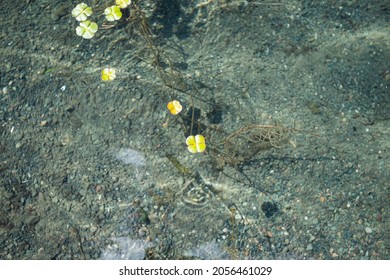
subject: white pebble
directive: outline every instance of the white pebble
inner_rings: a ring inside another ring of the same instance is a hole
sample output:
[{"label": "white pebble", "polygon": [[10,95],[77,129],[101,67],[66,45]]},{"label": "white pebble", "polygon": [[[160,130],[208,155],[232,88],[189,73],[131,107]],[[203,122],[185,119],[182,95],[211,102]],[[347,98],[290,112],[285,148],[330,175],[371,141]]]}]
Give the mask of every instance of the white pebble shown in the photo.
[{"label": "white pebble", "polygon": [[373,232],[373,231],[370,227],[366,227],[365,230],[366,233],[369,234]]}]

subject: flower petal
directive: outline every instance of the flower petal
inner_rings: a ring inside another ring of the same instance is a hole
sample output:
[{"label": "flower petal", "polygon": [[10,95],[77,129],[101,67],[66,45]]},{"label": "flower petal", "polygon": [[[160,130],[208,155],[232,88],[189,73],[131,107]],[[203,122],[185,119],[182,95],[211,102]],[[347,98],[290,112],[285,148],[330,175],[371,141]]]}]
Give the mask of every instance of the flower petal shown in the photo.
[{"label": "flower petal", "polygon": [[199,153],[204,151],[206,148],[205,140],[204,136],[200,135],[197,135],[195,136],[196,148]]}]

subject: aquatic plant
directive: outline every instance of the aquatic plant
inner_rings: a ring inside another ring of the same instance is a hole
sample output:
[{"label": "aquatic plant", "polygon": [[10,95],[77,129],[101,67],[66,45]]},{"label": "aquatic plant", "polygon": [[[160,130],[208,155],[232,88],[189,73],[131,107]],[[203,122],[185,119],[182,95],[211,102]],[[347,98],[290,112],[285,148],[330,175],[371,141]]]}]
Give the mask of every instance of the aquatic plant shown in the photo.
[{"label": "aquatic plant", "polygon": [[122,18],[122,13],[119,6],[113,5],[115,6],[108,7],[104,10],[104,14],[105,14],[107,20],[110,21],[114,21],[118,20]]},{"label": "aquatic plant", "polygon": [[199,134],[195,136],[191,135],[187,137],[186,142],[188,150],[192,153],[199,153],[203,152],[206,148],[206,145],[204,136]]},{"label": "aquatic plant", "polygon": [[183,108],[180,102],[176,100],[175,100],[168,102],[167,107],[167,108],[172,115],[176,115],[180,113],[181,112]]},{"label": "aquatic plant", "polygon": [[[219,166],[230,165],[235,166],[253,157],[260,151],[272,148],[279,148],[289,142],[295,145],[291,137],[297,130],[280,125],[270,124],[247,124],[233,131],[222,130],[221,126],[208,125],[201,117],[212,113],[218,106],[215,101],[208,96],[201,93],[195,84],[185,78],[181,71],[175,68],[173,63],[167,55],[155,44],[153,32],[147,17],[139,5],[139,1],[121,0],[116,0],[114,5],[104,9],[104,13],[108,21],[116,21],[122,18],[125,11],[127,16],[122,21],[128,24],[128,28],[133,29],[131,34],[140,34],[145,42],[146,49],[150,51],[152,58],[151,64],[155,67],[157,74],[165,86],[173,90],[176,95],[181,94],[183,100],[187,96],[189,106],[184,107],[178,98],[170,99],[166,106],[170,113],[182,127],[183,137],[189,152],[194,154],[201,153],[209,155]],[[72,16],[81,21],[76,33],[86,39],[92,38],[98,29],[97,24],[86,19],[92,14],[92,9],[82,2],[73,9]],[[115,157],[126,164],[142,165],[144,161],[141,156],[131,149],[122,149],[116,152]],[[102,81],[113,81],[116,76],[115,69],[110,67],[102,70],[101,75]],[[163,101],[168,98],[162,93],[158,93]],[[114,27],[110,25],[106,28]]]},{"label": "aquatic plant", "polygon": [[90,20],[86,20],[81,22],[80,22],[79,26],[76,29],[76,34],[86,39],[90,39],[94,36],[98,29],[98,25],[94,22],[88,21]]},{"label": "aquatic plant", "polygon": [[111,68],[104,68],[102,71],[101,75],[101,79],[104,81],[111,81],[115,79],[116,77],[115,69]]},{"label": "aquatic plant", "polygon": [[[119,20],[135,31],[130,34],[140,34],[144,41],[145,48],[152,58],[151,63],[164,86],[170,89],[170,94],[158,93],[162,101],[170,100],[166,106],[175,122],[182,126],[183,151],[185,149],[184,140],[189,153],[207,155],[215,162],[217,167],[222,167],[228,165],[236,167],[252,158],[261,151],[273,148],[281,148],[286,142],[295,143],[291,140],[292,134],[299,131],[282,125],[272,124],[245,124],[241,127],[224,129],[201,117],[214,113],[216,108],[222,108],[211,95],[203,94],[192,80],[185,77],[181,71],[175,68],[174,64],[162,49],[155,44],[152,29],[147,17],[138,4],[138,1],[116,0],[115,5],[105,8],[103,13],[107,21],[114,22]],[[236,223],[234,218],[239,210],[226,204],[222,198],[216,193],[212,186],[199,180],[196,172],[191,171],[180,163],[175,155],[167,155],[168,160],[190,181],[181,192],[184,203],[199,209],[207,205],[208,201],[215,197],[231,214],[231,223],[233,231],[230,237],[235,240]],[[143,259],[145,255],[145,250],[151,245],[142,240],[135,240],[125,237],[117,237],[112,240],[113,244],[109,245],[102,253],[101,259]],[[230,248],[230,255],[215,241],[210,241],[199,245],[185,253],[186,256],[203,259],[229,259],[238,255],[236,247]],[[80,22],[80,26],[76,30],[77,35],[90,40],[98,30],[98,25],[87,18],[92,15],[92,9],[82,2],[71,13]],[[111,154],[120,162],[138,167],[146,164],[146,158],[142,153],[130,148],[119,148]],[[116,78],[115,68],[104,68],[101,73],[101,81],[111,81]],[[184,107],[179,100],[183,100],[183,104],[190,104]],[[105,28],[112,28],[115,24]]]},{"label": "aquatic plant", "polygon": [[88,6],[88,5],[84,3],[79,3],[72,11],[72,16],[76,18],[77,21],[85,21],[88,17],[92,15],[92,8]]},{"label": "aquatic plant", "polygon": [[[98,29],[98,23],[87,20],[93,13],[92,8],[84,3],[80,3],[72,10],[71,14],[76,20],[80,22],[80,25],[76,29],[76,34],[86,39],[90,39],[94,36]],[[127,8],[131,4],[131,0],[117,0],[117,5],[113,5],[104,9],[105,10],[101,12],[105,15],[106,20],[112,22],[117,21],[121,19],[123,14],[121,9]]]}]

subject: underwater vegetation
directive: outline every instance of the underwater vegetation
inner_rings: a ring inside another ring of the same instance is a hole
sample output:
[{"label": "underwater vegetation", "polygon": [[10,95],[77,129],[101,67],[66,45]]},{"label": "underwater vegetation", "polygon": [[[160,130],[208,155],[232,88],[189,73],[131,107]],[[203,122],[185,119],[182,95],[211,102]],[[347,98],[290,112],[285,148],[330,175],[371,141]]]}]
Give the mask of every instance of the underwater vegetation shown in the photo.
[{"label": "underwater vegetation", "polygon": [[[200,153],[207,154],[221,166],[226,164],[235,165],[255,155],[260,150],[272,147],[279,147],[289,140],[292,133],[299,131],[280,125],[274,125],[247,124],[234,131],[226,131],[209,123],[206,119],[202,119],[202,115],[214,115],[223,108],[223,104],[219,104],[209,95],[202,94],[194,82],[185,78],[181,71],[174,66],[175,64],[166,53],[164,49],[160,48],[155,42],[155,36],[146,14],[142,8],[142,1],[117,0],[113,6],[107,7],[95,7],[98,14],[103,14],[109,23],[103,21],[100,25],[105,29],[109,29],[119,25],[129,27],[134,35],[138,35],[144,40],[146,48],[152,58],[151,62],[158,76],[165,86],[173,91],[167,96],[163,93],[157,93],[162,101],[166,103],[166,108],[182,128],[183,138],[189,152],[195,154]],[[97,17],[93,12],[91,7],[84,3],[80,3],[72,11],[72,16],[80,23],[76,30],[76,34],[86,39],[91,39],[99,29],[98,24],[90,20],[91,17]],[[126,164],[142,165],[143,160],[134,150],[118,150],[115,157]],[[101,81],[106,82],[115,81],[117,75],[114,67],[110,66],[101,70]]]},{"label": "underwater vegetation", "polygon": [[[98,14],[104,15],[102,24],[97,24],[89,19],[94,16],[90,7],[82,2],[71,13],[79,23],[75,33],[85,39],[91,39],[99,34],[98,29],[124,28],[135,39],[143,39],[144,51],[140,60],[149,62],[165,90],[158,91],[155,95],[169,113],[166,121],[163,126],[167,135],[171,137],[178,135],[179,142],[174,144],[173,150],[164,154],[170,164],[176,168],[187,182],[181,192],[177,192],[182,198],[184,204],[195,209],[201,209],[214,199],[218,201],[231,215],[231,224],[236,227],[235,215],[243,216],[238,207],[233,207],[224,201],[213,186],[204,180],[197,170],[196,166],[186,167],[179,161],[179,155],[188,152],[192,155],[207,158],[216,170],[222,170],[227,166],[239,169],[261,152],[273,148],[280,148],[289,143],[295,147],[294,135],[299,133],[314,134],[276,123],[240,123],[236,126],[224,125],[223,113],[227,105],[225,99],[216,101],[211,88],[205,85],[195,77],[188,78],[171,58],[166,50],[159,46],[158,39],[149,21],[148,14],[143,9],[143,1],[117,1],[114,6],[104,7],[96,7]],[[125,237],[116,237],[111,240],[112,244],[105,248],[102,254],[101,259],[144,259],[147,249],[152,245],[142,240]],[[236,246],[227,252],[215,240],[200,244],[184,253],[185,257],[210,260],[215,259],[226,259],[237,258],[238,254]],[[138,151],[131,148],[123,147],[112,152],[112,156],[122,163],[138,167],[146,165],[146,157]],[[123,73],[116,71],[115,65],[108,65],[100,71],[100,81],[114,84]],[[266,213],[266,217],[270,217],[279,210],[276,204],[270,202],[261,209]],[[247,177],[236,181],[253,187],[255,183]],[[172,126],[180,127],[180,133],[172,132]],[[165,116],[167,112],[161,111],[161,115]]]}]

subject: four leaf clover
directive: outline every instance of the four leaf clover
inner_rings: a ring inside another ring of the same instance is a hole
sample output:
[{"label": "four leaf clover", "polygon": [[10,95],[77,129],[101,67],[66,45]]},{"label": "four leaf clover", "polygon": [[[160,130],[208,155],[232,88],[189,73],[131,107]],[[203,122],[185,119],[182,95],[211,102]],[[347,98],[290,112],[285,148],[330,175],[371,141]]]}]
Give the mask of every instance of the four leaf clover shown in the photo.
[{"label": "four leaf clover", "polygon": [[118,20],[122,17],[122,13],[119,6],[113,5],[115,6],[108,7],[105,9],[104,14],[106,15],[106,19],[109,21],[113,21]]},{"label": "four leaf clover", "polygon": [[86,39],[91,39],[97,31],[98,29],[98,25],[94,22],[88,21],[90,20],[86,20],[81,22],[80,22],[79,26],[76,29],[76,34]]},{"label": "four leaf clover", "polygon": [[77,21],[85,21],[93,12],[92,13],[92,8],[88,6],[88,5],[84,3],[79,3],[72,11],[72,16],[76,18]]},{"label": "four leaf clover", "polygon": [[104,81],[109,81],[114,80],[116,76],[115,71],[115,69],[111,68],[104,68],[102,71],[101,75],[101,79]]},{"label": "four leaf clover", "polygon": [[175,100],[168,102],[167,107],[167,108],[170,112],[172,115],[176,115],[180,113],[182,110],[182,106],[179,101]]},{"label": "four leaf clover", "polygon": [[[76,29],[76,34],[86,39],[91,39],[94,35],[98,29],[97,23],[87,20],[89,16],[91,16],[93,12],[91,7],[84,3],[79,3],[72,11],[71,15],[77,19],[75,20],[80,21],[79,25]],[[108,21],[113,21],[118,20],[122,17],[122,13],[121,8],[125,8],[131,4],[131,0],[116,0],[117,5],[114,5],[105,9],[104,13]]]},{"label": "four leaf clover", "polygon": [[188,150],[192,153],[199,153],[203,152],[206,148],[206,145],[204,136],[199,134],[195,136],[191,135],[187,137],[186,142]]}]

